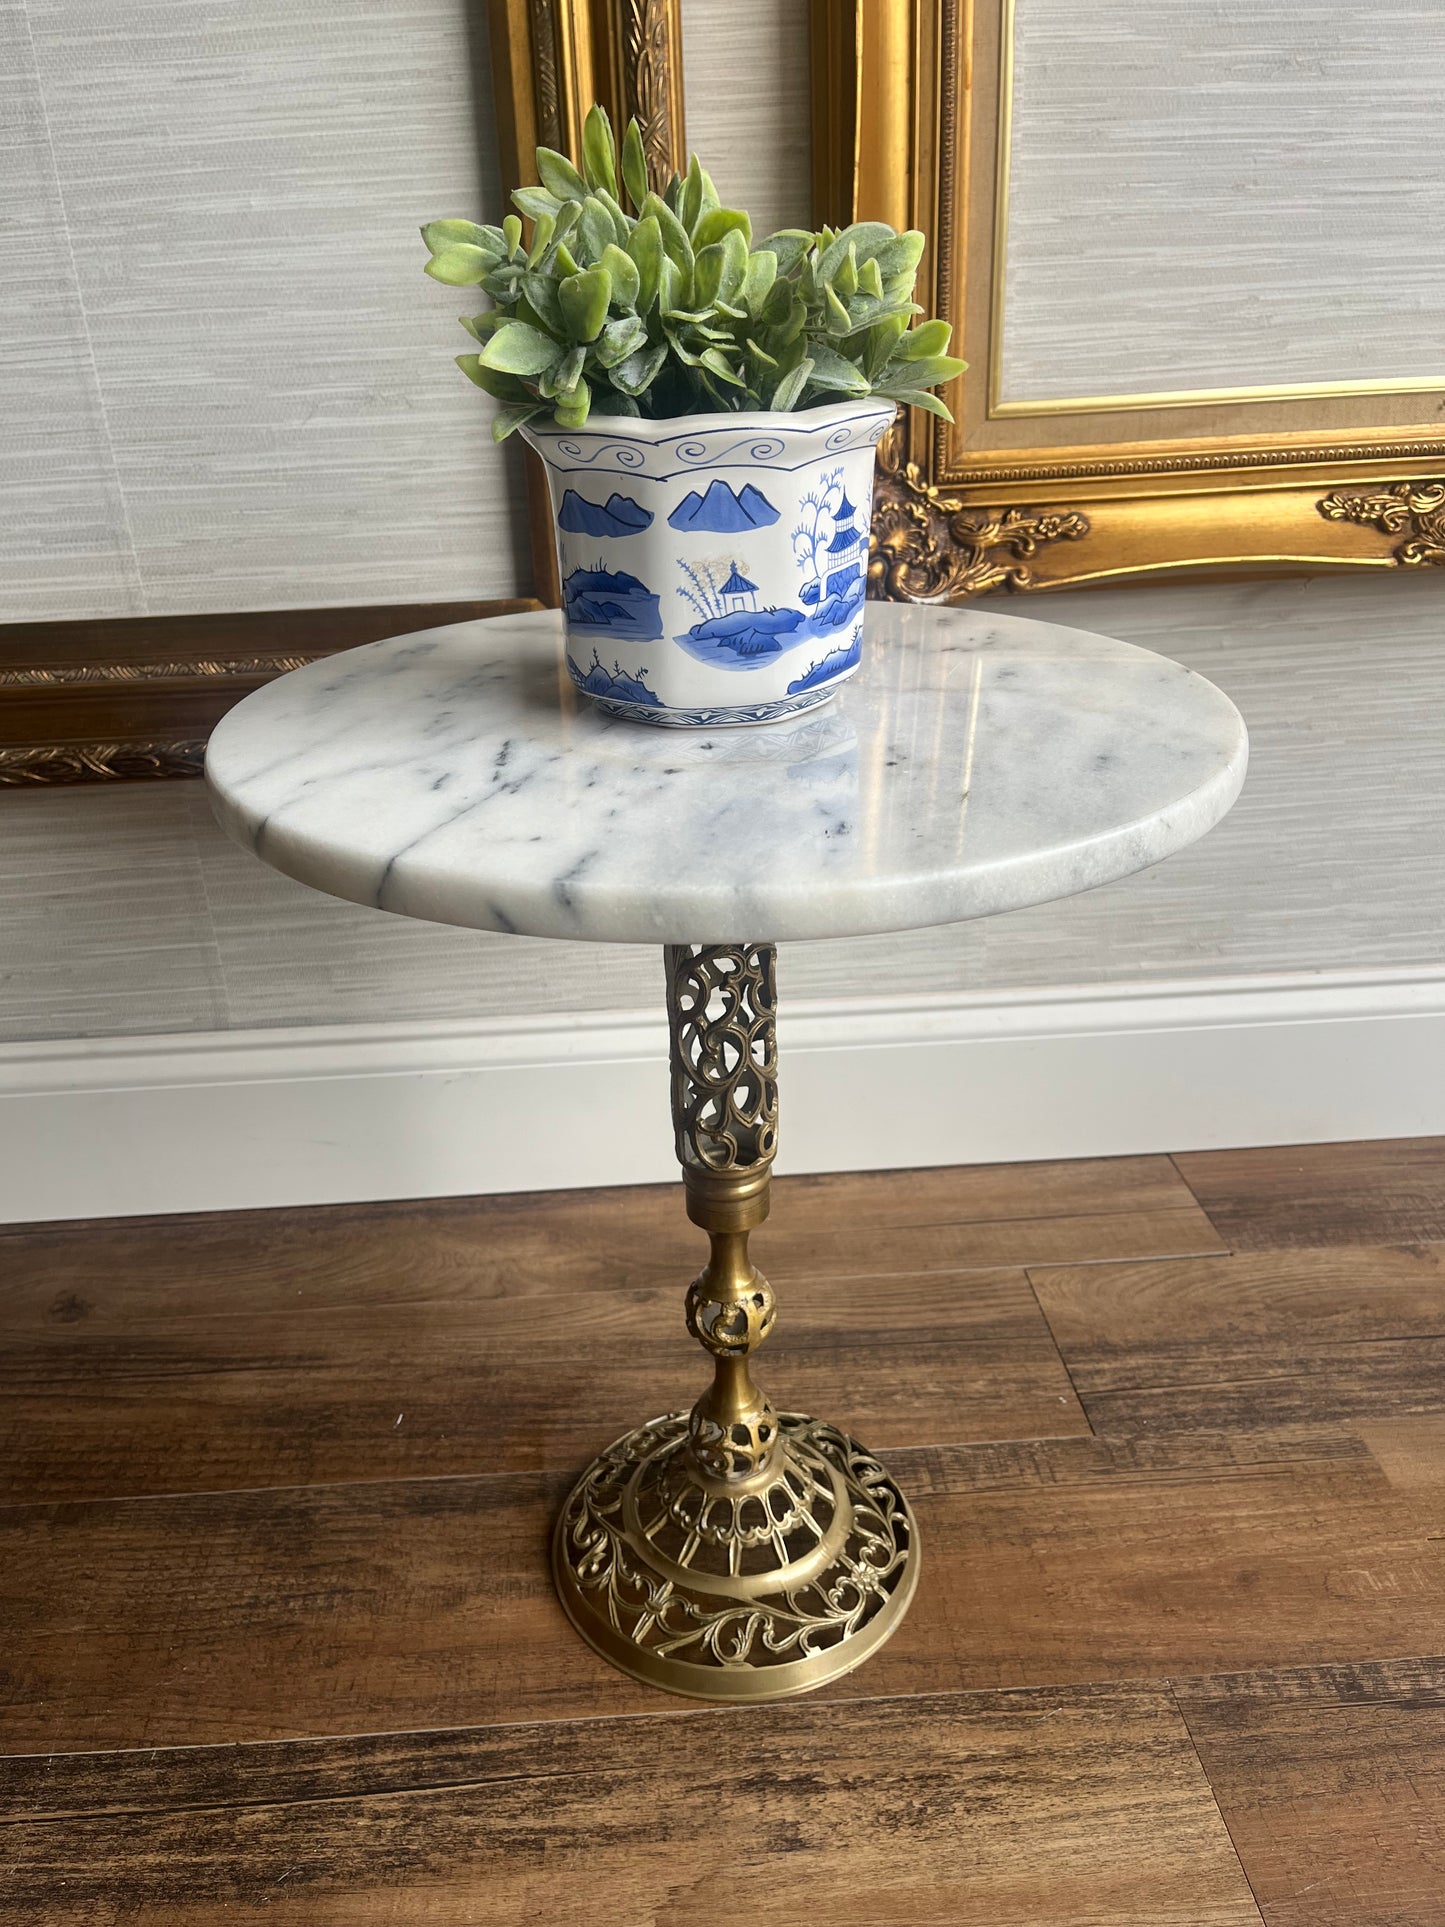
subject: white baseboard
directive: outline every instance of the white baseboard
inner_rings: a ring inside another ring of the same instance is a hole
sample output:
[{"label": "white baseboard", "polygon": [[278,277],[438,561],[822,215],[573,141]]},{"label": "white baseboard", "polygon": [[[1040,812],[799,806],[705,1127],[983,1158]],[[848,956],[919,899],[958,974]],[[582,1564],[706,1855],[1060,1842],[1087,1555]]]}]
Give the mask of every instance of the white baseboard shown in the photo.
[{"label": "white baseboard", "polygon": [[[676,1177],[667,1112],[666,1027],[660,1012],[79,1040],[0,1046],[0,1223],[635,1183]],[[1346,973],[992,996],[944,995],[818,1002],[786,1008],[780,1020],[784,1147],[778,1170],[803,1172],[1057,1158],[1445,1133],[1445,975]]]}]

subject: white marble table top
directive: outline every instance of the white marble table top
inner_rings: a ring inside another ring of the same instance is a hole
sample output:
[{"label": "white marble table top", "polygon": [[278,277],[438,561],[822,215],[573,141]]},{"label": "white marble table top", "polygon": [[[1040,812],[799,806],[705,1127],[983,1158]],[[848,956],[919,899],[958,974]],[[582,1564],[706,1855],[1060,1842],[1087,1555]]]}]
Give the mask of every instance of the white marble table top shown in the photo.
[{"label": "white marble table top", "polygon": [[1243,783],[1246,728],[1230,700],[1198,675],[1141,648],[1034,619],[941,608],[868,604],[863,669],[826,709],[770,727],[692,731],[649,728],[600,716],[567,682],[558,614],[538,612],[460,624],[372,644],[291,672],[245,699],[214,730],[206,767],[221,824],[275,869],[329,894],[403,915],[495,931],[580,940],[648,943],[766,941],[863,934],[971,919],[1082,891],[1142,869],[1202,836],[1227,812]]}]

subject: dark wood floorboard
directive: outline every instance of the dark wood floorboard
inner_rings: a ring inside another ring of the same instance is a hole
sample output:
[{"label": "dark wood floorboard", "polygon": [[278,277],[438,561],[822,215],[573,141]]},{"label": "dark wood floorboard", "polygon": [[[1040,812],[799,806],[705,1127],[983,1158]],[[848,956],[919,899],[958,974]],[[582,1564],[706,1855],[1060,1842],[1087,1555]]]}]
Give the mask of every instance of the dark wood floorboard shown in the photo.
[{"label": "dark wood floorboard", "polygon": [[[677,1185],[0,1228],[0,1339],[69,1324],[137,1329],[154,1321],[325,1309],[449,1300],[473,1304],[564,1289],[683,1287],[706,1255],[706,1240],[686,1219]],[[1168,1157],[1135,1158],[778,1179],[771,1217],[754,1239],[757,1259],[781,1292],[802,1277],[847,1278],[1197,1254],[1224,1246]]]},{"label": "dark wood floorboard", "polygon": [[[0,1569],[9,1624],[0,1742],[9,1751],[202,1743],[648,1711],[657,1700],[598,1661],[572,1634],[551,1593],[544,1549],[566,1477],[516,1475],[0,1509]],[[1387,1466],[1365,1440],[1344,1429],[942,1446],[894,1452],[888,1462],[916,1505],[928,1576],[901,1631],[839,1695],[969,1689],[1242,1670],[1426,1649],[1438,1635],[1445,1584],[1445,1488],[1391,1469],[1411,1452],[1410,1425],[1432,1430],[1426,1453],[1437,1451],[1445,1419],[1396,1422]]]},{"label": "dark wood floorboard", "polygon": [[843,1421],[879,1450],[916,1503],[925,1557],[918,1599],[892,1643],[815,1699],[769,1710],[701,1711],[629,1683],[579,1644],[552,1596],[545,1549],[558,1500],[583,1457],[625,1426],[690,1400],[706,1368],[680,1326],[681,1291],[705,1252],[673,1188],[3,1229],[0,1252],[0,1924],[220,1927],[256,1920],[320,1927],[475,1927],[582,1919],[601,1927],[732,1927],[738,1917],[835,1927],[1445,1927],[1445,1665],[1440,1654],[1445,1563],[1445,1142],[1410,1142],[783,1180],[756,1252],[780,1292],[780,1325],[758,1368],[778,1402]]},{"label": "dark wood floorboard", "polygon": [[[685,1330],[679,1281],[664,1285],[582,1290],[558,1287],[474,1301],[461,1297],[237,1314],[126,1320],[113,1285],[96,1314],[0,1338],[0,1503],[500,1471],[575,1469],[644,1416],[687,1407],[707,1383],[707,1362]],[[821,1276],[794,1280],[758,1371],[780,1407],[831,1415],[876,1450],[941,1441],[1058,1435],[1090,1430],[1024,1273],[983,1271],[850,1280],[842,1290]]]},{"label": "dark wood floorboard", "polygon": [[310,1745],[0,1763],[0,1850],[8,1864],[0,1921],[26,1927],[139,1918],[158,1927],[220,1923],[416,1923],[418,1927],[502,1927],[587,1921],[593,1927],[735,1927],[740,1919],[793,1927],[848,1921],[863,1927],[990,1927],[1051,1921],[1100,1927],[1258,1927],[1256,1910],[1172,1696],[1158,1684],[1088,1690],[871,1701],[387,1737]]},{"label": "dark wood floorboard", "polygon": [[1180,1154],[1174,1161],[1228,1246],[1238,1250],[1350,1244],[1419,1243],[1445,1239],[1445,1138],[1328,1144]]},{"label": "dark wood floorboard", "polygon": [[1376,1662],[1179,1683],[1178,1700],[1268,1927],[1421,1927],[1445,1920],[1445,1660],[1434,1658]]},{"label": "dark wood floorboard", "polygon": [[1350,1246],[1314,1250],[1286,1250],[1177,1261],[1046,1269],[1031,1274],[1034,1288],[1095,1431],[1105,1432],[1267,1427],[1385,1414],[1404,1415],[1445,1411],[1445,1246]]}]

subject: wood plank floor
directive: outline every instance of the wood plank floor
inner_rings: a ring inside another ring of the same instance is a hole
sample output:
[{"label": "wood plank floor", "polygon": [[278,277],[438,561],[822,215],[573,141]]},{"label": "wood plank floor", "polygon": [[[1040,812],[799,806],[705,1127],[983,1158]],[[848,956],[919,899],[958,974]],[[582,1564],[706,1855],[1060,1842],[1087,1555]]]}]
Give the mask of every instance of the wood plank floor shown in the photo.
[{"label": "wood plank floor", "polygon": [[916,1504],[927,1561],[916,1603],[896,1638],[864,1668],[812,1699],[765,1709],[709,1710],[647,1691],[612,1672],[570,1633],[546,1577],[548,1523],[580,1460],[643,1415],[687,1402],[704,1375],[678,1309],[701,1249],[672,1188],[27,1228],[0,1231],[0,1914],[3,1927],[296,1922],[312,1927],[734,1927],[739,1918],[816,1927],[1443,1927],[1445,1911],[1445,1142],[1405,1142],[782,1181],[756,1251],[780,1293],[780,1324],[759,1371],[780,1402],[837,1418],[882,1452]]}]

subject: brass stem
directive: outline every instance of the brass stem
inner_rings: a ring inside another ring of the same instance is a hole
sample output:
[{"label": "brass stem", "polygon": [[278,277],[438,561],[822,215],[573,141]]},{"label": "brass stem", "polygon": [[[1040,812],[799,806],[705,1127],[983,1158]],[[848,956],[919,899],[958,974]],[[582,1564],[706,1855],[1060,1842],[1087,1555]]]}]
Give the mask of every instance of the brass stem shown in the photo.
[{"label": "brass stem", "polygon": [[673,1114],[690,1218],[710,1234],[710,1260],[688,1289],[686,1313],[689,1330],[714,1357],[714,1382],[694,1406],[689,1425],[688,1457],[700,1481],[731,1487],[765,1481],[775,1469],[779,1436],[776,1412],[750,1376],[749,1355],[767,1336],[776,1314],[772,1289],[748,1256],[748,1233],[768,1215],[777,1129],[776,1049],[773,980],[775,953],[771,946],[669,946],[666,953],[672,1050]]}]

